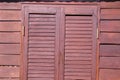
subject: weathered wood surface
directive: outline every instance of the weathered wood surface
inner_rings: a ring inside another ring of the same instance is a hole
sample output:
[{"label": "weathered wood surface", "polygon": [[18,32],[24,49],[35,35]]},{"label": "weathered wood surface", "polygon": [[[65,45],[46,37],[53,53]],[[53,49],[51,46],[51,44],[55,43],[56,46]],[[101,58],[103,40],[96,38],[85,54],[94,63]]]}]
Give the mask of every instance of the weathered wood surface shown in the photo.
[{"label": "weathered wood surface", "polygon": [[116,55],[116,57],[119,56],[120,56],[120,45],[100,45],[100,56],[105,57],[113,57],[111,56],[115,57]]},{"label": "weathered wood surface", "polygon": [[19,3],[0,3],[0,80],[20,80],[20,66],[19,68],[20,64],[20,54],[21,50],[20,46],[21,36],[20,31],[21,33],[21,18],[22,20],[21,11],[21,4]]},{"label": "weathered wood surface", "polygon": [[99,76],[99,80],[120,80],[120,70],[116,69],[101,69],[100,72]]},{"label": "weathered wood surface", "polygon": [[118,69],[120,68],[120,57],[100,57],[100,68],[105,68]]}]

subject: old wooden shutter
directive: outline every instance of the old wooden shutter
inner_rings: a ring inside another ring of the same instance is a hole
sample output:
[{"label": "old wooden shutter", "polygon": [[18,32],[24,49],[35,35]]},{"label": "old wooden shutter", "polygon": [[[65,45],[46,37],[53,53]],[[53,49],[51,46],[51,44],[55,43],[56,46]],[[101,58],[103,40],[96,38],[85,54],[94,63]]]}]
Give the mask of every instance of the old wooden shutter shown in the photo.
[{"label": "old wooden shutter", "polygon": [[78,6],[68,6],[64,8],[65,12],[65,17],[63,17],[65,25],[64,24],[65,29],[64,36],[65,39],[63,40],[65,41],[64,48],[65,51],[62,56],[64,56],[64,66],[63,71],[64,69],[64,74],[63,76],[64,80],[95,80],[96,72],[95,74],[96,66],[96,33],[96,29],[97,25],[96,20],[97,20],[95,14],[96,16],[96,7]]},{"label": "old wooden shutter", "polygon": [[42,6],[32,6],[26,7],[25,12],[25,40],[24,40],[26,45],[24,46],[25,50],[24,55],[24,64],[25,70],[23,71],[27,73],[22,74],[26,76],[21,80],[95,80],[96,75],[96,33],[97,21],[96,16],[97,12],[97,8],[93,6],[74,6],[76,5],[70,6],[62,6],[59,8],[54,8],[57,6],[44,6],[40,5]]},{"label": "old wooden shutter", "polygon": [[25,70],[23,76],[24,76],[22,80],[59,80],[57,79],[58,75],[58,66],[59,46],[59,22],[58,24],[59,20],[59,8],[55,8],[42,6],[30,6],[26,8],[25,9],[25,43],[24,61],[25,63],[24,68]]}]

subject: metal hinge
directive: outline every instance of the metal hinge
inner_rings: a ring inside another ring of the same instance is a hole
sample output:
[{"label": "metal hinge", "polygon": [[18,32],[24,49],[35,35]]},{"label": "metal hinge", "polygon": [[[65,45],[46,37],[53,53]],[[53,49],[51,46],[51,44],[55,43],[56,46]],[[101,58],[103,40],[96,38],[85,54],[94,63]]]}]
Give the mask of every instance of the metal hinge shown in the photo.
[{"label": "metal hinge", "polygon": [[98,40],[99,36],[99,31],[97,27],[97,32],[96,37]]},{"label": "metal hinge", "polygon": [[22,26],[22,36],[25,36],[25,26]]}]

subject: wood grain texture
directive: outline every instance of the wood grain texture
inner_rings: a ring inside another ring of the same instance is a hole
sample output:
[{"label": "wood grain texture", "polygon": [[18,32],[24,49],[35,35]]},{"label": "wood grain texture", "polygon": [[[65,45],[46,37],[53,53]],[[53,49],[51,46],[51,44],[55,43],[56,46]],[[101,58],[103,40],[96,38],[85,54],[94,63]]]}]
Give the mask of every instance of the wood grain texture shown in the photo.
[{"label": "wood grain texture", "polygon": [[21,31],[21,22],[0,22],[0,31]]},{"label": "wood grain texture", "polygon": [[120,33],[101,33],[100,36],[100,43],[106,43],[119,44],[120,42]]},{"label": "wood grain texture", "polygon": [[120,9],[101,9],[101,19],[120,19]]},{"label": "wood grain texture", "polygon": [[0,14],[0,20],[21,20],[21,11],[17,10],[0,10],[0,12],[1,16]]},{"label": "wood grain texture", "polygon": [[0,65],[20,65],[20,55],[0,55]]},{"label": "wood grain texture", "polygon": [[[26,29],[26,35],[25,37],[27,41],[25,43],[27,47],[26,48],[26,54],[29,55],[25,57],[28,57],[28,61],[25,62],[28,64],[24,64],[27,69],[28,72],[23,73],[28,75],[22,78],[25,80],[26,80],[25,77],[29,79],[27,80],[58,80],[58,66],[59,44],[59,22],[58,24],[59,18],[58,19],[59,15],[56,11],[57,11],[57,9],[53,7],[45,7],[45,6],[41,8],[42,7],[36,7],[32,6],[34,7],[29,7],[29,12],[27,12],[32,14],[27,14],[28,17],[29,15],[29,19],[25,16],[27,24],[28,23],[25,29]],[[27,43],[29,44],[26,44]]]},{"label": "wood grain texture", "polygon": [[120,57],[100,57],[100,68],[110,68],[113,69],[111,68],[115,69],[120,68]]},{"label": "wood grain texture", "polygon": [[20,44],[0,44],[0,54],[10,54],[8,55],[13,54],[20,54]]},{"label": "wood grain texture", "polygon": [[105,57],[120,56],[120,45],[100,45],[100,56]]},{"label": "wood grain texture", "polygon": [[99,72],[100,76],[99,74],[99,80],[120,80],[120,70],[114,69],[100,69],[100,74]]},{"label": "wood grain texture", "polygon": [[120,2],[118,1],[114,1],[116,2],[101,2],[100,5],[101,9],[109,8],[109,9],[113,8],[112,9],[120,8],[119,4],[120,6]]},{"label": "wood grain texture", "polygon": [[0,3],[0,9],[3,10],[14,10],[12,9],[16,10],[21,9],[21,3]]},{"label": "wood grain texture", "polygon": [[9,79],[16,80],[20,80],[20,78],[1,78],[0,80],[11,80]]},{"label": "wood grain texture", "polygon": [[20,33],[18,32],[0,32],[0,43],[20,43]]},{"label": "wood grain texture", "polygon": [[[19,77],[19,73],[20,69],[19,67],[6,67],[8,66],[4,67],[6,66],[1,66],[0,69],[0,78],[9,78]],[[5,79],[3,79],[3,80],[4,80]]]},{"label": "wood grain texture", "polygon": [[[87,72],[86,70],[88,69],[92,69],[92,29],[93,29],[91,25],[93,23],[92,18],[92,16],[87,16],[83,15],[85,16],[80,15],[82,16],[76,15],[66,15],[65,18],[66,21],[65,22],[66,24],[65,25],[66,29],[65,27],[65,34],[66,32],[65,37],[65,58],[64,71],[65,69],[64,78],[66,80],[76,80],[74,79],[83,80],[91,80],[91,73],[92,75],[91,71],[93,70]],[[71,14],[73,13],[79,13],[79,11],[77,12],[77,8],[75,12],[72,11]],[[71,10],[70,8],[69,10]],[[87,13],[87,10],[86,11]]]},{"label": "wood grain texture", "polygon": [[113,32],[120,32],[120,21],[119,20],[117,21],[109,21],[105,20],[107,21],[101,21],[100,26],[101,24],[100,29],[100,31]]}]

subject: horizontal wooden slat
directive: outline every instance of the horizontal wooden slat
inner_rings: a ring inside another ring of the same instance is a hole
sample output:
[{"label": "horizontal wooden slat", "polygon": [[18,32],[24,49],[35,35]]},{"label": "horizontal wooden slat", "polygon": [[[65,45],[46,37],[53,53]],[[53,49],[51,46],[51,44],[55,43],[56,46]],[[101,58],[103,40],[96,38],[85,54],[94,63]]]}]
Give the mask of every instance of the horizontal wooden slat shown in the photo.
[{"label": "horizontal wooden slat", "polygon": [[[66,28],[66,30],[71,31],[92,31],[92,28]],[[78,23],[78,25],[79,25],[79,24]]]},{"label": "horizontal wooden slat", "polygon": [[120,57],[100,57],[100,68],[116,68],[114,69],[119,68],[120,68]]},{"label": "horizontal wooden slat", "polygon": [[29,32],[32,33],[30,32],[42,33],[54,33],[55,31],[53,28],[52,30],[46,29],[30,29]]},{"label": "horizontal wooden slat", "polygon": [[118,43],[119,45],[120,41],[120,33],[101,33],[100,36],[100,43]]},{"label": "horizontal wooden slat", "polygon": [[28,70],[28,73],[33,74],[33,73],[37,74],[41,73],[46,74],[54,74],[54,71],[46,71],[34,70]]},{"label": "horizontal wooden slat", "polygon": [[21,11],[15,10],[0,10],[0,20],[21,20]]},{"label": "horizontal wooden slat", "polygon": [[54,55],[54,52],[49,52],[45,51],[43,52],[29,52],[28,56],[29,55]]},{"label": "horizontal wooden slat", "polygon": [[66,24],[66,27],[69,28],[91,28],[92,26],[92,24],[79,24],[81,25],[75,24]]},{"label": "horizontal wooden slat", "polygon": [[21,22],[0,22],[0,31],[21,31]]},{"label": "horizontal wooden slat", "polygon": [[82,65],[87,64],[91,64],[91,61],[76,61],[72,60],[74,61],[70,60],[72,61],[65,61],[65,64],[68,65],[72,64],[75,65]]},{"label": "horizontal wooden slat", "polygon": [[[48,25],[44,25],[40,26],[35,24],[36,25],[31,26],[33,25],[29,26],[29,29],[46,29],[50,30],[51,29],[55,29],[55,26],[50,25],[52,26]],[[41,24],[40,23],[40,25],[41,25]]]},{"label": "horizontal wooden slat", "polygon": [[20,55],[0,55],[0,65],[20,65]]},{"label": "horizontal wooden slat", "polygon": [[54,71],[55,70],[54,67],[44,67],[46,66],[42,67],[38,66],[40,67],[34,66],[29,66],[28,69],[35,70],[48,71]]},{"label": "horizontal wooden slat", "polygon": [[44,63],[40,62],[42,63],[30,63],[27,65],[32,66],[43,67],[41,66],[46,67],[54,67],[54,63],[46,63],[42,62]]},{"label": "horizontal wooden slat", "polygon": [[88,61],[93,59],[90,57],[78,57],[80,56],[75,57],[71,56],[73,57],[69,56],[68,56],[64,58],[66,59],[64,60],[77,60],[81,61],[79,60],[84,61]]},{"label": "horizontal wooden slat", "polygon": [[35,77],[48,78],[54,78],[54,74],[28,74],[28,77]]},{"label": "horizontal wooden slat", "polygon": [[100,45],[100,56],[112,56],[110,57],[115,56],[120,56],[120,45]]},{"label": "horizontal wooden slat", "polygon": [[99,80],[120,80],[120,70],[110,69],[100,69],[99,78]]},{"label": "horizontal wooden slat", "polygon": [[48,55],[43,56],[41,55],[29,55],[29,58],[35,58],[36,59],[37,58],[41,59],[44,58],[42,59],[46,58],[50,59],[54,59],[54,56]]},{"label": "horizontal wooden slat", "polygon": [[29,37],[29,40],[36,40],[43,41],[50,40],[51,41],[56,39],[53,37]]},{"label": "horizontal wooden slat", "polygon": [[37,78],[30,77],[27,79],[32,80],[54,80],[54,78],[41,78],[35,77]]},{"label": "horizontal wooden slat", "polygon": [[120,32],[120,21],[101,21],[101,25],[100,28],[101,26],[100,30],[102,31],[115,32]]},{"label": "horizontal wooden slat", "polygon": [[79,53],[68,53],[66,52],[65,56],[73,56],[73,57],[77,56],[81,57],[79,56],[83,57],[87,56],[91,57],[93,55],[91,54]]},{"label": "horizontal wooden slat", "polygon": [[[0,78],[7,78],[15,77],[19,77],[20,71],[19,67],[9,67],[1,66],[0,69]],[[13,78],[12,80],[14,80]],[[5,79],[3,79],[3,80],[4,80]],[[6,80],[7,80],[8,79],[6,79]]]},{"label": "horizontal wooden slat", "polygon": [[0,54],[20,54],[20,44],[0,44]]},{"label": "horizontal wooden slat", "polygon": [[72,69],[67,68],[66,67],[65,72],[77,73],[82,72],[86,72],[90,73],[91,71],[91,69],[74,69],[76,68]]},{"label": "horizontal wooden slat", "polygon": [[90,16],[66,16],[66,22],[72,20],[77,20],[75,21],[82,20],[80,21],[87,20],[92,20],[92,17]]},{"label": "horizontal wooden slat", "polygon": [[32,63],[54,63],[54,59],[41,59],[37,58],[33,59],[34,58],[27,60]]},{"label": "horizontal wooden slat", "polygon": [[71,76],[65,76],[65,80],[77,80],[75,79],[80,80],[91,80],[91,76],[81,76],[75,75],[77,76],[73,76],[69,75]]},{"label": "horizontal wooden slat", "polygon": [[37,24],[41,26],[42,25],[49,25],[47,26],[51,25],[55,25],[57,23],[53,22],[49,22],[51,21],[47,22],[31,22],[28,24],[33,25],[37,25]]},{"label": "horizontal wooden slat", "polygon": [[0,80],[11,80],[9,79],[16,80],[20,80],[20,78],[16,77],[18,78],[0,78]]},{"label": "horizontal wooden slat", "polygon": [[56,42],[47,40],[45,41],[33,40],[30,40],[29,43],[32,44],[54,44]]},{"label": "horizontal wooden slat", "polygon": [[38,14],[32,14],[31,13],[30,18],[55,18],[57,16],[54,15],[52,15],[50,14],[51,15],[47,14],[49,15],[45,14],[47,15],[43,14],[44,15]]},{"label": "horizontal wooden slat", "polygon": [[18,32],[0,32],[0,43],[20,43],[20,33]]},{"label": "horizontal wooden slat", "polygon": [[66,24],[92,24],[92,21],[90,20],[70,20],[66,21]]},{"label": "horizontal wooden slat", "polygon": [[50,18],[46,17],[48,18],[38,17],[36,18],[30,18],[29,21],[34,22],[49,22],[47,21],[51,22],[55,22],[55,18]]},{"label": "horizontal wooden slat", "polygon": [[72,31],[66,31],[66,34],[71,34],[80,35],[84,34],[82,35],[88,34],[92,34],[92,32],[88,30],[84,31],[86,30],[82,31],[78,31],[80,30],[76,31],[78,30],[74,31],[76,30]]},{"label": "horizontal wooden slat", "polygon": [[89,42],[71,42],[73,43],[69,42],[66,42],[65,45],[68,46],[89,46],[93,44]]},{"label": "horizontal wooden slat", "polygon": [[36,48],[34,47],[38,48],[36,47],[43,48],[52,48],[56,46],[53,44],[29,44],[30,49],[31,48],[33,47]]},{"label": "horizontal wooden slat", "polygon": [[90,65],[72,65],[74,64],[67,65],[69,64],[65,65],[65,70],[66,68],[71,69],[82,69],[80,68],[85,69],[87,69],[85,68],[89,69],[93,67]]},{"label": "horizontal wooden slat", "polygon": [[55,37],[55,33],[39,33],[41,34],[37,33],[29,33],[30,38],[31,37],[35,36],[33,37]]},{"label": "horizontal wooden slat", "polygon": [[83,49],[81,50],[65,50],[65,52],[66,52],[70,53],[68,52],[75,53],[84,53],[82,54],[87,53],[92,53],[92,50],[86,50],[88,49],[84,50]]},{"label": "horizontal wooden slat", "polygon": [[53,48],[29,48],[29,51],[34,52],[34,51],[37,52],[43,52],[45,51],[48,52],[46,51],[50,52],[54,52],[56,50]]},{"label": "horizontal wooden slat", "polygon": [[77,50],[84,49],[82,50],[87,49],[92,49],[92,47],[90,46],[66,46],[65,49],[66,49],[70,50],[68,49],[75,50],[73,49]]},{"label": "horizontal wooden slat", "polygon": [[19,3],[0,3],[0,9],[9,10],[10,9],[14,10],[13,9],[15,10],[16,8],[16,10],[21,9],[21,4]]},{"label": "horizontal wooden slat", "polygon": [[112,8],[117,9],[115,8],[120,8],[119,4],[120,6],[120,2],[119,1],[115,1],[113,2],[101,2],[100,5],[101,8]]},{"label": "horizontal wooden slat", "polygon": [[67,42],[71,41],[75,42],[73,41],[77,42],[75,41],[82,42],[80,41],[85,42],[91,42],[93,40],[90,38],[66,38],[65,42],[66,40],[66,42],[69,41]]},{"label": "horizontal wooden slat", "polygon": [[65,73],[65,76],[71,76],[69,75],[76,76],[74,75],[79,76],[91,76],[91,73],[82,73],[84,72],[78,73],[71,73],[67,72],[69,73]]},{"label": "horizontal wooden slat", "polygon": [[120,9],[101,9],[101,19],[120,19]]}]

